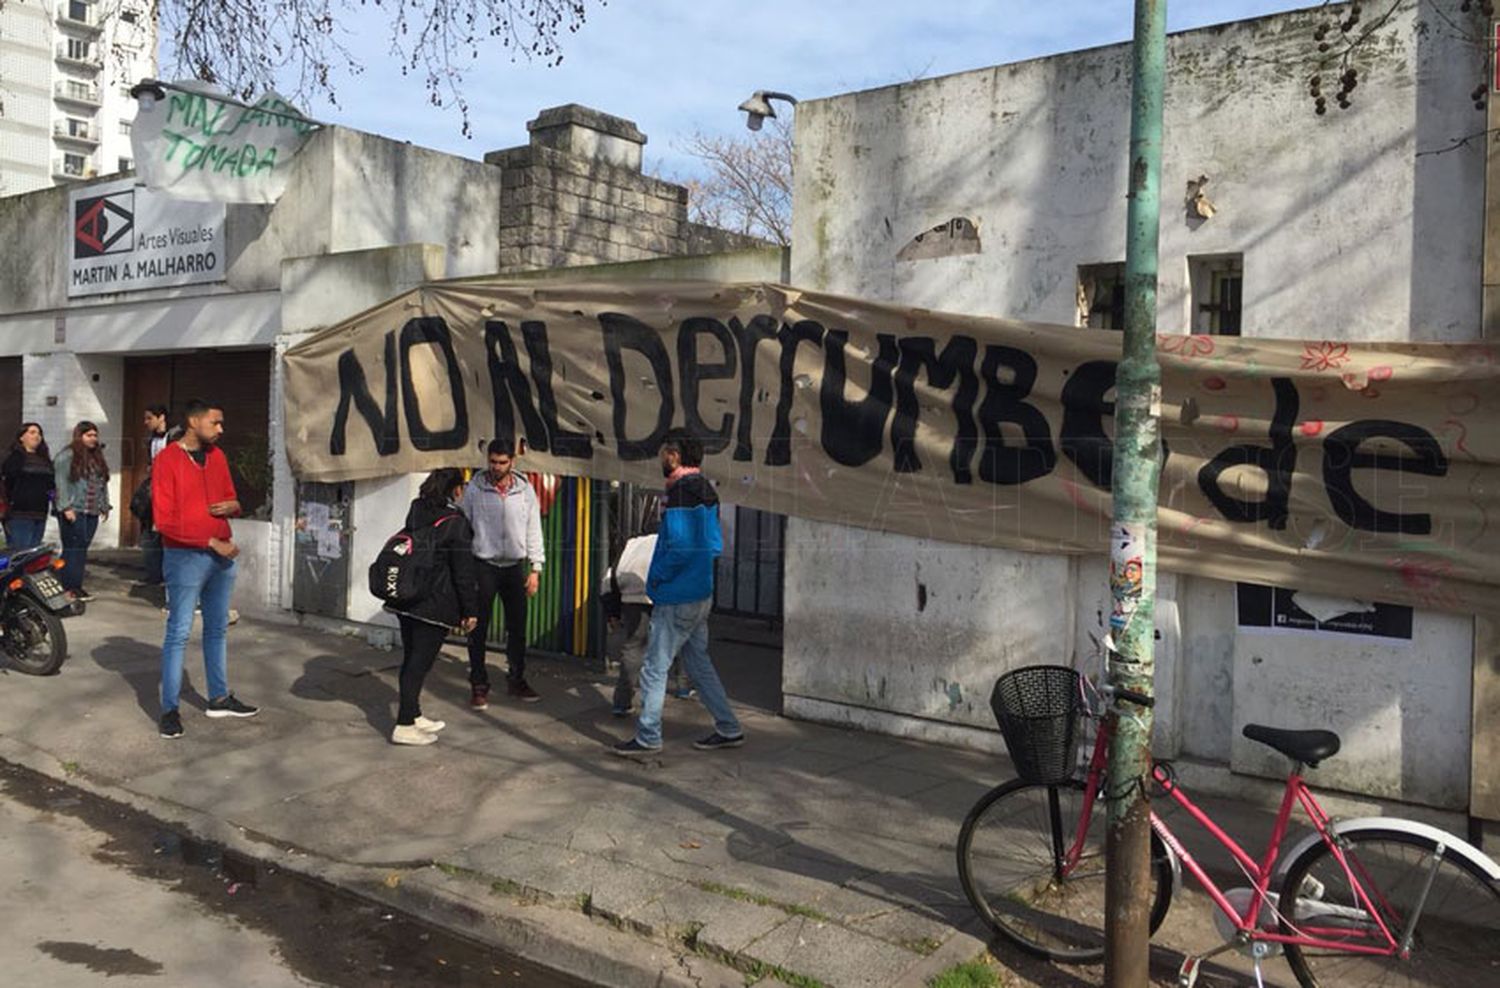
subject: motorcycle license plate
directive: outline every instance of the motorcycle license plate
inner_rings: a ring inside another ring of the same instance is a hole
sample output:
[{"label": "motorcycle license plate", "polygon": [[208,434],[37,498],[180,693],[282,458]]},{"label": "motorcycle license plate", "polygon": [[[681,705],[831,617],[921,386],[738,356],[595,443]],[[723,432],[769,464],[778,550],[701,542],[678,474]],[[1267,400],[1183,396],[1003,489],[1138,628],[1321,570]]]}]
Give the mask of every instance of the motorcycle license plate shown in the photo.
[{"label": "motorcycle license plate", "polygon": [[37,597],[50,606],[62,606],[66,604],[66,591],[58,579],[48,572],[28,577],[31,586]]}]

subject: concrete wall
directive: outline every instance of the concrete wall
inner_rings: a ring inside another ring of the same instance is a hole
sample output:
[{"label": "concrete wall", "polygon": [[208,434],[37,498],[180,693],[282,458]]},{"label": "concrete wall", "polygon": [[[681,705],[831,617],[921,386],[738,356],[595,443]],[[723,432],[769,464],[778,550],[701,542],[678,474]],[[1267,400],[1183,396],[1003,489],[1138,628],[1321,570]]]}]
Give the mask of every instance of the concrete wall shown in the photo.
[{"label": "concrete wall", "polygon": [[784,281],[788,275],[791,253],[782,247],[762,246],[728,252],[661,258],[651,260],[506,273],[506,277],[521,281],[696,280],[733,282]]},{"label": "concrete wall", "polygon": [[[1159,319],[1163,332],[1191,324],[1190,259],[1228,253],[1244,257],[1244,335],[1372,340],[1466,340],[1478,336],[1484,158],[1480,146],[1427,155],[1485,127],[1468,94],[1485,71],[1485,54],[1408,4],[1378,33],[1350,110],[1315,117],[1304,74],[1320,12],[1301,12],[1182,34],[1170,38],[1164,150]],[[1123,260],[1130,71],[1128,47],[1116,46],[799,104],[796,128],[792,283],[926,307],[1073,325],[1077,320],[1078,266]],[[1018,664],[1067,661],[1087,651],[1086,631],[1101,625],[1107,593],[1103,562],[944,545],[793,520],[787,534],[786,708],[790,712],[936,736],[993,725],[982,703],[997,675]],[[1237,739],[1240,725],[1256,717],[1283,726],[1333,726],[1346,734],[1345,752],[1329,766],[1331,785],[1452,808],[1467,805],[1472,620],[1420,612],[1412,644],[1336,643],[1325,637],[1247,637],[1237,633],[1232,585],[1185,578],[1166,590],[1157,651],[1161,753],[1194,755],[1255,774],[1281,769]],[[913,237],[960,216],[978,227],[979,252],[909,260],[897,256]],[[1185,183],[1206,174],[1217,215],[1206,221],[1187,216]]]},{"label": "concrete wall", "polygon": [[[495,271],[498,261],[499,168],[336,126],[316,133],[299,153],[285,194],[275,205],[230,205],[225,213],[226,280],[221,283],[68,300],[65,293],[70,234],[67,187],[0,199],[0,302],[0,355],[23,354],[23,413],[42,422],[55,449],[76,420],[95,419],[108,445],[135,438],[137,423],[123,421],[123,355],[286,345],[282,314],[288,305],[299,330],[318,329],[425,280]],[[236,605],[251,614],[279,611],[283,597],[282,531],[239,521],[246,542]],[[304,265],[291,264],[284,292],[283,260],[302,255],[339,255],[318,278]],[[415,262],[406,254],[361,253],[366,249],[420,241],[425,237],[437,243],[416,248]],[[290,474],[277,471],[273,503],[287,509]],[[117,545],[119,513],[99,531],[97,545]],[[364,538],[384,540],[383,518],[378,526],[357,538],[356,551],[365,551]],[[280,401],[273,395],[271,435],[281,438]]]},{"label": "concrete wall", "polygon": [[[129,303],[134,304],[208,295],[278,291],[282,259],[427,241],[444,246],[449,258],[445,277],[497,271],[499,261],[496,225],[500,200],[500,171],[492,166],[345,128],[327,127],[315,133],[297,154],[284,196],[275,205],[229,205],[226,212],[226,279],[223,283],[99,296],[69,302],[66,295],[70,222],[67,214],[68,192],[88,183],[0,198],[0,242],[9,245],[0,255],[0,314],[48,313],[58,309]],[[9,331],[0,322],[0,349],[8,345]]]},{"label": "concrete wall", "polygon": [[[120,509],[122,497],[118,455],[110,450],[122,434],[123,398],[123,360],[116,356],[79,355],[69,351],[25,356],[23,360],[24,416],[40,424],[54,455],[71,441],[73,427],[80,421],[92,421],[98,426],[106,457],[113,467],[109,488],[112,505]],[[118,544],[118,510],[109,520],[99,526],[94,545],[107,549]],[[56,519],[49,519],[47,538],[59,539]]]},{"label": "concrete wall", "polygon": [[[444,248],[434,244],[407,244],[401,246],[288,259],[281,265],[281,333],[275,341],[276,358],[272,379],[271,426],[273,485],[273,523],[265,551],[275,574],[265,598],[254,605],[268,613],[283,613],[292,603],[293,526],[296,515],[296,486],[286,454],[284,407],[285,381],[282,354],[301,339],[425,282],[440,279],[450,263]],[[380,611],[366,590],[362,575],[387,537],[402,526],[417,477],[404,477],[356,484],[352,521],[355,529],[350,552],[350,585],[345,607],[350,620],[395,627],[394,619]]]}]

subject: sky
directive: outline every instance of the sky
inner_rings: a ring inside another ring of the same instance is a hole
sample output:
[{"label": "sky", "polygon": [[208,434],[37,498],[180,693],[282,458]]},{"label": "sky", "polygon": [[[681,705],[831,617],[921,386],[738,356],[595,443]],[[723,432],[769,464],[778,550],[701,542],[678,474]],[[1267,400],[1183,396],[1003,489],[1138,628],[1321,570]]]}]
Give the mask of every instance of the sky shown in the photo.
[{"label": "sky", "polygon": [[[777,90],[810,99],[1128,40],[1132,30],[1132,0],[744,0],[615,0],[602,7],[591,1],[586,25],[565,40],[561,67],[511,60],[502,48],[473,67],[464,90],[471,105],[473,139],[463,137],[458,109],[431,107],[419,79],[403,78],[389,54],[387,30],[375,18],[355,28],[345,41],[366,67],[362,76],[338,78],[339,106],[310,102],[303,110],[320,119],[470,157],[527,142],[526,123],[543,107],[578,102],[634,121],[647,136],[647,168],[674,176],[692,175],[698,168],[681,146],[692,133],[743,133],[743,116],[734,109],[756,89]],[[1175,0],[1168,4],[1169,30],[1176,31],[1313,5],[1314,0]]]}]

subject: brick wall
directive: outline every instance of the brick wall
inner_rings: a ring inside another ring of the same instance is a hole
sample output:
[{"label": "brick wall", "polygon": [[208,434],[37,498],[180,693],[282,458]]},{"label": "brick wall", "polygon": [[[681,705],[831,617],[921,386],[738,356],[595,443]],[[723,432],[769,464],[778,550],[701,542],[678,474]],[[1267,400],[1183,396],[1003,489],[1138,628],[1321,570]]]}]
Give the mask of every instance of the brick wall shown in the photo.
[{"label": "brick wall", "polygon": [[687,189],[643,174],[640,168],[640,149],[646,140],[630,121],[574,105],[546,110],[528,124],[532,141],[525,146],[489,153],[484,160],[503,169],[499,229],[500,271],[522,271],[653,259],[688,254]]}]

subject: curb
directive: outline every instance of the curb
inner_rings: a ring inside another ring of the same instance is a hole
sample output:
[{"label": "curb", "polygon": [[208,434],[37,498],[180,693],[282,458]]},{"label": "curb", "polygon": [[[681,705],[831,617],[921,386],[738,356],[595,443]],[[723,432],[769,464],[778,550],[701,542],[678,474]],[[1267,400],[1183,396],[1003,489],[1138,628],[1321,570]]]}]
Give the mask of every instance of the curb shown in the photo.
[{"label": "curb", "polygon": [[169,801],[145,797],[83,773],[69,775],[50,752],[0,734],[0,759],[43,775],[53,781],[126,806],[252,860],[333,888],[548,969],[594,984],[623,988],[743,988],[743,974],[695,954],[619,931],[571,910],[520,902],[498,895],[475,896],[430,864],[390,869],[332,861],[261,837],[225,821]]}]

